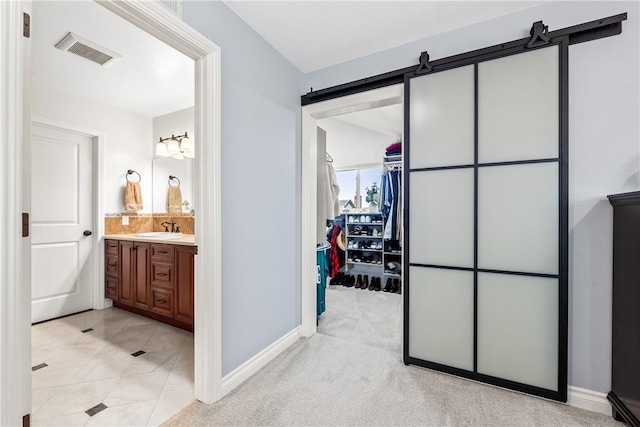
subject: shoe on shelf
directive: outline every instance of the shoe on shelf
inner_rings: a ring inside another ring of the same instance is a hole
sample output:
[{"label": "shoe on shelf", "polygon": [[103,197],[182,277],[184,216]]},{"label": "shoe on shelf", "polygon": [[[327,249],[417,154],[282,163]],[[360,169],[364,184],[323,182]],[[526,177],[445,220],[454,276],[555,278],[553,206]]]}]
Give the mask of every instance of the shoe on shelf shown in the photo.
[{"label": "shoe on shelf", "polygon": [[382,287],[381,286],[381,281],[380,277],[376,277],[376,282],[375,289],[373,289],[377,292],[381,291]]},{"label": "shoe on shelf", "polygon": [[390,292],[392,287],[392,280],[391,278],[387,278],[387,281],[383,290],[383,292]]},{"label": "shoe on shelf", "polygon": [[365,222],[370,223],[371,221],[371,217],[367,215],[365,218]]},{"label": "shoe on shelf", "polygon": [[354,241],[352,240],[351,239],[348,243],[347,248],[350,249],[354,249]]},{"label": "shoe on shelf", "polygon": [[372,236],[376,237],[379,236],[379,230],[376,228],[375,227],[372,233]]},{"label": "shoe on shelf", "polygon": [[375,250],[376,249],[380,250],[384,248],[383,247],[382,242],[378,242],[376,245],[376,246]]},{"label": "shoe on shelf", "polygon": [[369,291],[373,291],[375,288],[375,277],[372,277],[371,280],[370,285],[369,283],[368,289]]},{"label": "shoe on shelf", "polygon": [[358,273],[357,279],[355,283],[355,288],[360,289],[362,285],[362,276],[359,274]]},{"label": "shoe on shelf", "polygon": [[359,217],[361,223],[367,222],[366,221],[365,219],[367,218],[363,215],[361,215],[360,218]]}]

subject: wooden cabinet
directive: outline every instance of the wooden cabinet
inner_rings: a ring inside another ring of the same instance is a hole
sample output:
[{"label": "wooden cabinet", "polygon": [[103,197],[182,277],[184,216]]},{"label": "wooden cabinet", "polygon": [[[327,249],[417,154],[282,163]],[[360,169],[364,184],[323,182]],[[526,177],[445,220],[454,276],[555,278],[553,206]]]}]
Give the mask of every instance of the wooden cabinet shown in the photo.
[{"label": "wooden cabinet", "polygon": [[191,246],[121,240],[105,240],[105,296],[113,300],[115,306],[191,331],[193,330],[194,278],[194,258],[198,248]]},{"label": "wooden cabinet", "polygon": [[613,283],[612,334],[612,388],[608,398],[612,405],[614,418],[628,423],[633,426],[640,426],[640,309],[640,265],[638,261],[640,257],[640,192],[635,192],[608,196],[614,209],[613,220]]},{"label": "wooden cabinet", "polygon": [[120,278],[119,245],[117,241],[106,241],[105,246],[105,296],[113,300],[119,300]]},{"label": "wooden cabinet", "polygon": [[194,289],[192,284],[194,283],[194,259],[197,252],[196,247],[182,246],[178,246],[175,251],[176,257],[176,294],[175,315],[176,319],[186,322],[192,323],[194,315]]}]

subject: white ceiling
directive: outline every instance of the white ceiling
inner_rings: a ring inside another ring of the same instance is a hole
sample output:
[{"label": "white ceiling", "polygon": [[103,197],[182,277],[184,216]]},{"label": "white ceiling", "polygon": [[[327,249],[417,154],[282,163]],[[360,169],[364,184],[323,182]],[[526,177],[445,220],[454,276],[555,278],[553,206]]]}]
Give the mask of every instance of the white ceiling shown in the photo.
[{"label": "white ceiling", "polygon": [[225,1],[229,6],[293,64],[305,73],[447,31],[542,3],[542,1]]},{"label": "white ceiling", "polygon": [[[34,1],[32,17],[32,77],[34,81],[52,88],[88,98],[149,117],[154,117],[194,106],[194,61],[119,17],[93,1],[79,1]],[[84,38],[121,55],[121,58],[104,67],[68,52],[53,47],[69,30]]]}]

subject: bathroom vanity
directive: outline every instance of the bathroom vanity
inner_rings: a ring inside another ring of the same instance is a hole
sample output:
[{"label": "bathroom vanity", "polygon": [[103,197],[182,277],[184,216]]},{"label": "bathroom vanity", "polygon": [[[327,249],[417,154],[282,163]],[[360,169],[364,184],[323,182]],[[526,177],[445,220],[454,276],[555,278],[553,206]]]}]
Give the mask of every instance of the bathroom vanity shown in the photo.
[{"label": "bathroom vanity", "polygon": [[194,242],[193,235],[184,235],[180,238],[170,239],[138,236],[134,234],[105,235],[105,296],[113,301],[113,306],[129,311],[193,332],[194,294],[194,264],[197,247]]}]

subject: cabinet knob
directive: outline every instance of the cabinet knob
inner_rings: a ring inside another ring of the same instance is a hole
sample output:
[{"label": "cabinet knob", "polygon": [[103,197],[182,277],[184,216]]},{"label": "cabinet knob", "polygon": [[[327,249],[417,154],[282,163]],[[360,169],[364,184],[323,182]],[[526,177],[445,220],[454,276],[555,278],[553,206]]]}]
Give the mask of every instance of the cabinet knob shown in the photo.
[{"label": "cabinet knob", "polygon": [[156,301],[157,303],[161,303],[162,304],[167,303],[167,300],[163,299],[157,299]]}]

